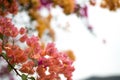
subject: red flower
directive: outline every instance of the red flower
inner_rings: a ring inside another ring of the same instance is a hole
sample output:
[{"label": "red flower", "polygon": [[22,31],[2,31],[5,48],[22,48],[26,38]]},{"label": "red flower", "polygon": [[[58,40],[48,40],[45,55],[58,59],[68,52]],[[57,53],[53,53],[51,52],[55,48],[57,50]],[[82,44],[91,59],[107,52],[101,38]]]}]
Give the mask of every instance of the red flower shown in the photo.
[{"label": "red flower", "polygon": [[27,39],[28,37],[25,33],[22,37],[21,36],[19,40],[22,42],[25,42]]},{"label": "red flower", "polygon": [[25,73],[32,74],[34,73],[34,68],[33,70],[34,64],[34,62],[32,61],[30,61],[22,65],[22,69],[21,67],[20,71]]},{"label": "red flower", "polygon": [[25,33],[26,33],[26,29],[22,27],[21,29],[20,27],[20,31],[19,31],[21,35]]},{"label": "red flower", "polygon": [[8,14],[9,13],[15,14],[19,11],[18,10],[17,0],[0,0],[0,15],[4,16]]},{"label": "red flower", "polygon": [[26,61],[27,59],[27,54],[23,51],[25,50],[20,49],[19,46],[13,45],[7,45],[4,47],[7,55],[10,60],[10,61],[12,64],[17,63],[22,63]]},{"label": "red flower", "polygon": [[12,24],[11,19],[3,17],[0,16],[0,33],[1,33],[6,36],[11,37],[16,37],[18,34],[18,29]]}]

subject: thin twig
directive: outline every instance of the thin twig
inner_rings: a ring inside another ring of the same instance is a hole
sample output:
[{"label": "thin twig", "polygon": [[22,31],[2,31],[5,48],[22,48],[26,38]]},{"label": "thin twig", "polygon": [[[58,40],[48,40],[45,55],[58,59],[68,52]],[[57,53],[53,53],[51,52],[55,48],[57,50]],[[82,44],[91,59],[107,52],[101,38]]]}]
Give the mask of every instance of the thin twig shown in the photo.
[{"label": "thin twig", "polygon": [[1,53],[0,57],[1,56],[5,59],[8,64],[16,73],[18,75],[21,77],[20,73],[16,70],[18,69],[16,69],[10,64],[8,60],[6,60],[6,59]]}]

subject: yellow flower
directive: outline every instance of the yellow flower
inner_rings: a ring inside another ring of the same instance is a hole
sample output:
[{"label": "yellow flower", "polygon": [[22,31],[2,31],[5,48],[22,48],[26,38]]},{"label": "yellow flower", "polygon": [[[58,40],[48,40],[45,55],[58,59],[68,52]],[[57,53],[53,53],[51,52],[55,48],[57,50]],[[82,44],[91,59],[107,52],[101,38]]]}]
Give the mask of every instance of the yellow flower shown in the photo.
[{"label": "yellow flower", "polygon": [[109,10],[114,11],[118,8],[120,8],[120,0],[102,0],[101,5],[99,5],[103,8],[109,8]]},{"label": "yellow flower", "polygon": [[54,6],[58,5],[62,7],[65,14],[69,14],[73,12],[75,7],[75,1],[73,0],[53,0],[54,5],[53,3]]},{"label": "yellow flower", "polygon": [[51,28],[50,23],[52,17],[51,14],[46,18],[45,18],[41,16],[37,19],[38,26],[37,24],[36,28],[38,32],[38,35],[41,39],[44,33],[46,29],[47,30],[49,31],[49,35],[52,39],[54,42],[55,39],[54,34],[54,30]]},{"label": "yellow flower", "polygon": [[75,56],[72,50],[66,50],[65,52],[71,60],[75,61]]}]

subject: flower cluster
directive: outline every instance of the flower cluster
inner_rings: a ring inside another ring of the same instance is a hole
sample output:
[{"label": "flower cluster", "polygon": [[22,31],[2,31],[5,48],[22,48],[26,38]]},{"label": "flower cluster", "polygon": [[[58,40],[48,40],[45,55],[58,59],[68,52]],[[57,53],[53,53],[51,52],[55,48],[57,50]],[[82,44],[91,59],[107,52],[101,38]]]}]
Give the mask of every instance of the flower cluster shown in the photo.
[{"label": "flower cluster", "polygon": [[25,0],[19,0],[19,4],[21,4],[21,6],[25,8],[25,10],[26,8],[31,19],[31,22],[33,20],[37,22],[37,23],[36,27],[35,27],[38,32],[38,35],[41,39],[42,37],[43,36],[45,31],[48,30],[48,34],[50,34],[47,36],[51,36],[50,37],[54,42],[55,37],[54,39],[54,30],[51,28],[50,23],[52,16],[50,15],[46,18],[40,15],[38,10],[42,8],[42,6],[46,6],[53,1],[51,0],[52,1],[48,0],[31,0],[31,2],[28,0],[23,1]]},{"label": "flower cluster", "polygon": [[51,18],[52,18],[51,14],[46,17],[41,16],[38,12],[39,11],[30,10],[29,12],[29,16],[30,15],[32,19],[36,20],[37,24],[36,27],[35,27],[38,32],[38,36],[41,38],[42,38],[45,31],[48,30],[49,35],[53,41],[55,40],[54,31],[51,27],[50,22],[51,22]]},{"label": "flower cluster", "polygon": [[103,8],[107,8],[112,11],[114,11],[119,8],[120,8],[120,0],[102,0],[101,5],[99,5]]},{"label": "flower cluster", "polygon": [[[50,13],[51,8],[52,7],[58,6],[62,8],[64,13],[64,14],[69,15],[73,13],[77,14],[78,16],[87,17],[88,17],[87,13],[87,9],[86,5],[85,7],[78,4],[77,3],[75,0],[18,0],[18,5],[19,3],[21,8],[22,6],[22,9],[27,10],[31,20],[32,22],[33,20],[37,22],[37,24],[35,28],[38,32],[38,35],[41,39],[45,34],[44,35],[45,31],[48,31],[48,35],[46,36],[49,36],[50,39],[54,41],[55,39],[54,33],[55,33],[53,29],[52,29],[50,24],[52,16],[51,15],[49,12],[50,17],[49,15],[47,18],[46,18],[41,15],[40,14],[38,10],[40,10],[44,7],[46,7]],[[95,0],[90,0],[90,3],[93,5],[95,5]]]},{"label": "flower cluster", "polygon": [[8,14],[9,13],[15,14],[19,11],[18,10],[17,0],[0,0],[0,15],[4,16]]},{"label": "flower cluster", "polygon": [[18,29],[12,24],[11,23],[11,19],[5,18],[0,16],[0,34],[2,34],[8,37],[16,37],[18,34]]},{"label": "flower cluster", "polygon": [[47,17],[46,18],[41,16],[42,17],[39,17],[37,21],[38,23],[36,27],[37,32],[38,30],[38,35],[41,39],[43,35],[46,30],[48,30],[48,33],[52,40],[54,41],[55,39],[54,31],[51,27],[50,25],[51,17],[53,16],[50,15]]},{"label": "flower cluster", "polygon": [[[116,11],[119,7],[120,9],[120,0],[101,0],[100,7],[105,8],[107,8],[111,11]],[[97,0],[89,0],[90,4],[94,6],[95,6]]]},{"label": "flower cluster", "polygon": [[64,51],[69,57],[71,60],[75,61],[75,56],[72,50],[67,50],[65,51]]},{"label": "flower cluster", "polygon": [[[72,80],[72,74],[70,74],[74,71],[74,67],[72,65],[73,61],[69,59],[69,57],[64,53],[56,51],[58,50],[54,47],[56,46],[52,43],[49,43],[44,50],[44,52],[42,53],[44,57],[39,60],[37,71],[38,75],[39,75],[38,80],[43,80],[43,79],[47,80],[48,79],[52,80],[57,79],[55,80],[60,80],[60,78],[59,74],[63,74],[67,79],[68,80]],[[44,72],[48,71],[48,74]]]},{"label": "flower cluster", "polygon": [[[12,67],[10,68],[14,68],[14,69],[17,73],[18,74],[17,70],[18,70],[22,73],[30,74],[34,74],[36,72],[38,75],[36,79],[39,80],[56,80],[54,79],[60,80],[60,74],[63,74],[67,79],[68,80],[72,80],[72,72],[74,71],[74,67],[72,66],[73,60],[68,57],[67,54],[63,53],[64,52],[59,52],[53,43],[48,43],[46,47],[45,45],[44,48],[40,42],[39,43],[39,38],[34,36],[29,37],[26,33],[26,29],[22,28],[21,27],[19,31],[13,24],[12,24],[10,19],[8,18],[0,17],[0,34],[1,34],[3,38],[1,38],[0,47],[0,52],[1,56],[6,55],[6,59],[5,57],[3,57]],[[24,43],[28,46],[27,47],[23,49],[18,45],[20,44],[14,44],[18,41],[22,42],[20,43]],[[20,69],[15,68],[11,65],[19,65],[17,64],[21,65]],[[12,39],[14,41],[8,41]],[[7,42],[4,42],[5,41]],[[46,73],[47,72],[49,73]]]}]

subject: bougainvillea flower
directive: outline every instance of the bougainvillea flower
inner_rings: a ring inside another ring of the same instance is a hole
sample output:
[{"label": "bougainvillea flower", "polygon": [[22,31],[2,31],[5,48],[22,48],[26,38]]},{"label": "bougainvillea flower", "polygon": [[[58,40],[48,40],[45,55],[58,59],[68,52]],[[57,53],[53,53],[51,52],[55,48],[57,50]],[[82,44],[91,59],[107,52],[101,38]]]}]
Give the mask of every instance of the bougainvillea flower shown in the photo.
[{"label": "bougainvillea flower", "polygon": [[18,29],[11,23],[11,19],[2,17],[0,15],[0,28],[1,26],[0,30],[1,28],[0,32],[4,35],[10,37],[16,37],[18,34]]},{"label": "bougainvillea flower", "polygon": [[42,6],[46,6],[52,3],[52,0],[40,0],[40,2]]},{"label": "bougainvillea flower", "polygon": [[22,42],[25,42],[27,40],[28,36],[25,34],[22,36],[21,36],[19,40]]},{"label": "bougainvillea flower", "polygon": [[34,73],[34,68],[33,70],[34,64],[34,62],[32,61],[30,61],[22,65],[22,69],[21,67],[20,71],[25,73],[32,74]]},{"label": "bougainvillea flower", "polygon": [[9,13],[16,14],[18,11],[18,7],[17,0],[0,0],[0,15],[3,16],[7,15]]},{"label": "bougainvillea flower", "polygon": [[112,11],[116,11],[119,7],[120,9],[120,0],[102,0],[100,6],[103,8],[107,8]]},{"label": "bougainvillea flower", "polygon": [[75,61],[75,56],[72,50],[66,50],[65,52],[69,57],[71,60]]},{"label": "bougainvillea flower", "polygon": [[[7,60],[6,60],[9,64],[14,65],[12,64],[16,65],[20,64],[21,67],[20,67],[19,71],[23,73],[32,74],[36,73],[35,72],[39,75],[37,75],[38,80],[43,80],[47,79],[54,80],[60,80],[60,78],[59,74],[63,74],[68,80],[71,80],[72,72],[74,71],[74,67],[72,65],[73,61],[67,56],[67,54],[60,52],[56,48],[54,43],[49,43],[45,46],[44,44],[43,48],[41,44],[39,41],[40,41],[39,37],[33,36],[28,36],[24,28],[21,28],[18,32],[18,29],[11,23],[11,19],[2,17],[0,17],[0,26],[2,30],[0,32],[1,36],[5,37],[4,38],[0,37],[0,54],[2,51],[2,47],[4,51],[3,51],[7,57]],[[19,44],[16,44],[17,41],[20,41],[25,43],[26,46],[23,50]],[[68,70],[69,70],[69,72],[65,72]],[[14,70],[16,70],[15,68]],[[18,35],[20,36],[17,36]],[[19,38],[16,38],[17,37]],[[49,73],[46,73],[47,72]]]},{"label": "bougainvillea flower", "polygon": [[27,59],[27,54],[24,53],[24,50],[20,49],[19,46],[13,45],[7,45],[3,48],[5,48],[6,54],[8,57],[9,59],[10,57],[10,62],[13,63],[22,63],[26,61]]},{"label": "bougainvillea flower", "polygon": [[84,7],[80,7],[80,16],[83,17],[88,17],[88,7],[85,5]]},{"label": "bougainvillea flower", "polygon": [[22,27],[21,27],[19,31],[19,32],[21,35],[25,33],[26,33],[26,29]]}]

